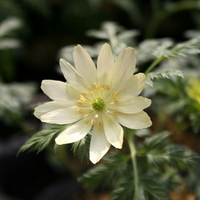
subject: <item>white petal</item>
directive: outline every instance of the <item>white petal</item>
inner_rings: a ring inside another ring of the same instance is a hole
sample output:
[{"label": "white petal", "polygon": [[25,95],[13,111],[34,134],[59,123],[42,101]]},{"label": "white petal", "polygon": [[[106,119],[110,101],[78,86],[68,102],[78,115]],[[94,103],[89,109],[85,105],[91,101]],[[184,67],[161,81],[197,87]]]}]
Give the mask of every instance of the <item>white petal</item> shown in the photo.
[{"label": "white petal", "polygon": [[105,132],[106,137],[109,143],[115,147],[116,148],[122,148],[123,140],[123,129],[115,119],[107,114],[104,114],[102,117],[104,130]]},{"label": "white petal", "polygon": [[66,129],[58,135],[58,136],[55,140],[55,142],[59,145],[71,143],[81,140],[82,138],[86,136],[86,134],[90,131],[91,127],[91,125],[90,123],[86,124],[84,120],[80,120]]},{"label": "white petal", "polygon": [[125,49],[124,49],[120,54],[117,59],[114,66],[113,77],[113,85],[117,87],[119,87],[119,85],[130,78],[133,74],[135,70],[135,62],[136,64],[135,52],[133,48],[129,47]]},{"label": "white petal", "polygon": [[78,108],[75,106],[73,107],[69,107],[61,109],[59,109],[48,112],[40,117],[41,121],[43,122],[57,124],[67,124],[72,123],[78,120],[82,117],[77,111]]},{"label": "white petal", "polygon": [[76,90],[81,92],[82,93],[87,91],[88,85],[87,81],[77,72],[71,64],[67,62],[63,59],[60,59],[60,64],[61,70],[65,78],[71,86],[73,86]]},{"label": "white petal", "polygon": [[150,106],[151,102],[151,100],[140,96],[139,97],[135,97],[129,98],[125,101],[120,102],[120,97],[118,100],[119,102],[117,103],[108,105],[108,109],[114,110],[118,110],[116,111],[119,112],[130,114],[136,113],[140,112],[149,106]]},{"label": "white petal", "polygon": [[103,84],[109,84],[112,80],[113,73],[114,61],[113,55],[110,46],[108,44],[104,44],[102,47],[98,57],[97,64],[97,69],[98,83]]},{"label": "white petal", "polygon": [[130,114],[118,113],[116,117],[119,123],[128,128],[133,129],[141,129],[146,128],[151,126],[152,124],[150,117],[146,114],[147,113],[143,111],[135,114]]},{"label": "white petal", "polygon": [[134,75],[125,82],[121,84],[121,85],[117,92],[119,93],[120,97],[120,98],[124,96],[124,101],[127,97],[128,96],[137,96],[141,93],[143,89],[145,84],[146,78],[144,73],[139,73],[135,75]]},{"label": "white petal", "polygon": [[48,80],[43,80],[42,83],[41,88],[45,94],[51,98],[52,100],[57,101],[61,103],[64,103],[68,105],[71,104],[76,103],[79,97],[79,93],[75,90],[68,84],[60,81]]},{"label": "white petal", "polygon": [[79,45],[77,45],[74,49],[73,55],[74,59],[75,67],[79,74],[83,77],[91,84],[93,84],[96,80],[96,69],[95,65],[87,51],[84,49]]},{"label": "white petal", "polygon": [[107,141],[103,128],[100,126],[94,126],[94,128],[92,132],[92,136],[90,146],[90,159],[93,164],[95,164],[106,154],[110,147],[110,143]]},{"label": "white petal", "polygon": [[49,112],[56,110],[58,110],[66,108],[65,105],[58,103],[54,101],[50,101],[52,102],[48,102],[36,107],[34,113],[35,116],[40,119],[42,115],[43,115]]}]

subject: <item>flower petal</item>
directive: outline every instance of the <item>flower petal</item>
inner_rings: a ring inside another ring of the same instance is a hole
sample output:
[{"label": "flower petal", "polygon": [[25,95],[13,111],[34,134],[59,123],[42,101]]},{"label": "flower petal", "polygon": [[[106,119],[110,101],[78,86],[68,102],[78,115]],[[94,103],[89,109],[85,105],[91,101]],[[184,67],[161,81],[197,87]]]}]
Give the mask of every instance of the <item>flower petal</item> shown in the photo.
[{"label": "flower petal", "polygon": [[152,124],[150,117],[145,113],[147,112],[142,111],[141,112],[134,114],[130,114],[118,113],[116,116],[118,122],[124,126],[131,129],[141,129],[146,128],[151,126]]},{"label": "flower petal", "polygon": [[119,92],[120,98],[123,97],[124,97],[124,100],[127,99],[127,96],[132,96],[130,97],[137,96],[142,92],[142,91],[145,85],[146,77],[144,73],[139,73],[134,75],[125,82],[121,84],[120,88],[117,91],[118,94]]},{"label": "flower petal", "polygon": [[107,141],[103,128],[100,126],[94,126],[94,128],[92,132],[92,136],[90,146],[90,159],[93,164],[95,164],[106,154],[110,147],[110,143]]},{"label": "flower petal", "polygon": [[141,96],[137,97],[135,97],[126,99],[126,101],[120,101],[120,97],[118,100],[118,103],[114,104],[112,104],[108,105],[108,109],[115,110],[117,110],[117,112],[125,113],[130,114],[141,112],[141,111],[149,106],[150,106],[151,102],[151,100],[143,97]]},{"label": "flower petal", "polygon": [[68,84],[60,81],[48,80],[43,80],[41,86],[41,88],[45,94],[53,100],[62,103],[69,105],[71,104],[75,104],[75,103],[79,97],[79,93],[75,90]]},{"label": "flower petal", "polygon": [[76,88],[76,90],[80,91],[82,94],[82,92],[86,92],[88,87],[88,83],[87,82],[75,69],[71,64],[67,62],[63,59],[60,59],[60,64],[61,70],[65,78],[72,87]]},{"label": "flower petal", "polygon": [[49,112],[48,112],[40,117],[41,121],[43,122],[57,124],[67,124],[72,123],[78,120],[82,117],[77,111],[78,108],[75,105],[74,107],[70,107],[59,109],[53,110]]},{"label": "flower petal", "polygon": [[110,83],[112,80],[113,70],[114,64],[114,60],[112,52],[110,47],[107,43],[103,45],[99,54],[97,62],[97,69],[98,83],[103,84],[110,84]]},{"label": "flower petal", "polygon": [[90,123],[86,124],[84,120],[81,120],[77,122],[69,127],[59,134],[55,140],[55,142],[59,145],[71,143],[81,140],[81,139],[87,135],[90,130],[92,125]]},{"label": "flower petal", "polygon": [[56,110],[58,110],[66,108],[65,105],[58,103],[54,101],[50,101],[52,102],[48,102],[36,107],[34,113],[35,116],[40,119],[42,115],[43,115],[49,112]]},{"label": "flower petal", "polygon": [[116,148],[122,148],[123,140],[123,129],[115,119],[107,114],[104,114],[102,117],[104,130],[105,132],[106,137],[109,143],[115,147]]},{"label": "flower petal", "polygon": [[119,85],[129,79],[133,74],[135,70],[135,62],[136,64],[135,52],[133,48],[129,47],[127,47],[121,52],[116,61],[114,66],[113,77],[113,85],[117,87],[119,87]]},{"label": "flower petal", "polygon": [[83,77],[91,84],[93,84],[96,80],[96,69],[95,65],[87,51],[84,49],[79,45],[77,45],[74,49],[73,55],[74,59],[75,67],[79,74]]}]

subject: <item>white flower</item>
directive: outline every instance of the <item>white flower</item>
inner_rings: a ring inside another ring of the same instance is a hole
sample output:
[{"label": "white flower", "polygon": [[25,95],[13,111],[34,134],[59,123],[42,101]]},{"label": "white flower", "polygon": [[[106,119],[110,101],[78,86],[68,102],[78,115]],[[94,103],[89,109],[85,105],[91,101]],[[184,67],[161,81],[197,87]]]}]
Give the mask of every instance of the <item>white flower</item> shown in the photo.
[{"label": "white flower", "polygon": [[34,114],[43,122],[57,124],[72,124],[62,132],[61,132],[55,140],[58,145],[72,143],[80,140],[86,136],[91,129],[92,135],[90,146],[90,159],[93,163],[97,163],[107,152],[112,144],[115,148],[122,148],[123,138],[123,130],[122,125],[131,129],[140,129],[149,127],[152,123],[148,115],[143,110],[151,104],[151,100],[138,96],[144,88],[145,82],[145,75],[141,73],[133,75],[135,68],[135,54],[134,49],[129,47],[123,50],[116,60],[114,60],[110,46],[108,44],[104,44],[99,54],[96,67],[90,56],[80,45],[76,46],[73,53],[75,68],[63,59],[60,60],[61,69],[67,82],[56,81],[52,80],[43,80],[41,87],[45,94],[49,96],[53,100],[37,107]]}]

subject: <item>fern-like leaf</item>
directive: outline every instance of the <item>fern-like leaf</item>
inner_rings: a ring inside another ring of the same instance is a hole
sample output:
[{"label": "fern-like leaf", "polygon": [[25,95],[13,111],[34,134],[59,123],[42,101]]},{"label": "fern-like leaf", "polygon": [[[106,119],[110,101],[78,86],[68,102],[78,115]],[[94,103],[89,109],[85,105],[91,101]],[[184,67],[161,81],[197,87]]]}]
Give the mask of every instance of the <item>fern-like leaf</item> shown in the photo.
[{"label": "fern-like leaf", "polygon": [[[132,181],[130,182],[128,182],[120,184],[115,188],[110,197],[109,200],[126,200],[133,199],[134,195],[134,182]],[[144,199],[139,199],[142,200]]]},{"label": "fern-like leaf", "polygon": [[147,157],[147,161],[150,165],[155,167],[161,170],[163,166],[167,164],[172,167],[177,168],[188,167],[192,167],[199,166],[200,160],[200,156],[196,154],[196,153],[184,146],[169,144],[170,143],[166,140],[168,136],[168,133],[162,133],[146,139],[144,142],[143,148],[138,152]]},{"label": "fern-like leaf", "polygon": [[155,49],[152,53],[154,56],[158,58],[163,57],[167,58],[174,57],[185,57],[189,54],[199,54],[200,52],[200,36],[193,38],[189,40],[178,44],[173,47],[174,48],[169,49],[168,47],[171,47],[168,45],[169,46],[164,45],[158,46]]},{"label": "fern-like leaf", "polygon": [[170,200],[168,193],[165,189],[164,187],[163,187],[154,180],[147,178],[143,178],[145,179],[140,179],[138,183],[138,193],[140,193],[136,196],[135,197],[134,184],[135,184],[133,180],[131,181],[127,181],[118,185],[114,190],[111,195],[109,200],[126,200],[130,199],[139,200],[153,200],[151,199],[158,200]]},{"label": "fern-like leaf", "polygon": [[23,152],[27,150],[29,151],[27,152],[33,151],[37,151],[37,153],[38,153],[45,149],[45,147],[49,145],[49,144],[57,133],[58,133],[66,127],[64,126],[55,126],[55,125],[44,129],[35,134],[29,139],[25,142],[25,143],[20,149],[18,153]]},{"label": "fern-like leaf", "polygon": [[149,200],[153,199],[158,200],[170,200],[169,194],[168,193],[159,183],[152,179],[145,178],[140,180],[140,184],[142,185],[145,195],[146,198],[144,199]]},{"label": "fern-like leaf", "polygon": [[160,79],[162,78],[169,79],[173,77],[179,77],[184,78],[184,75],[182,71],[175,69],[172,69],[164,71],[152,72],[147,75],[147,79],[146,83],[150,86],[153,87],[153,80],[156,79]]},{"label": "fern-like leaf", "polygon": [[125,155],[118,151],[117,151],[105,156],[105,157],[102,162],[91,169],[82,176],[79,180],[85,184],[87,186],[94,188],[100,186],[111,187],[121,181],[122,178],[123,180],[123,174],[127,166],[127,162],[129,159],[129,157],[125,156]]},{"label": "fern-like leaf", "polygon": [[162,132],[157,134],[150,137],[147,137],[144,142],[142,151],[146,152],[145,153],[158,148],[162,145],[164,144],[164,143],[171,133],[166,131],[164,132]]},{"label": "fern-like leaf", "polygon": [[82,161],[85,157],[88,162],[89,160],[89,148],[90,144],[91,136],[90,134],[87,134],[86,137],[85,137],[82,139],[72,144],[72,149],[75,155],[76,153]]}]

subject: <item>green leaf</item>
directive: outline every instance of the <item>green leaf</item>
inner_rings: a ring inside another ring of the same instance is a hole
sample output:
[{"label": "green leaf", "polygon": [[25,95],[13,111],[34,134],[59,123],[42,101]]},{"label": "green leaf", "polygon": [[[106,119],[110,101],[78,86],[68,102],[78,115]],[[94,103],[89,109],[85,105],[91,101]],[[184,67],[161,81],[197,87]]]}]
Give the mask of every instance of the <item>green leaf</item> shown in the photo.
[{"label": "green leaf", "polygon": [[91,136],[91,134],[87,134],[84,138],[72,144],[72,149],[75,155],[76,153],[82,161],[85,157],[88,162],[89,160],[89,151]]},{"label": "green leaf", "polygon": [[189,117],[192,127],[194,131],[194,133],[198,134],[200,129],[200,122],[199,124],[200,118],[200,114],[199,109],[197,109],[195,110],[190,113],[189,112]]},{"label": "green leaf", "polygon": [[184,167],[188,168],[198,166],[200,162],[200,157],[195,153],[185,147],[176,145],[170,145],[172,146],[168,146],[162,150],[157,149],[153,151],[147,152],[146,154],[148,162],[152,165],[152,164],[158,168],[164,167],[162,166],[166,164],[176,168],[179,167],[179,168]]},{"label": "green leaf", "polygon": [[144,179],[140,179],[140,183],[142,186],[144,190],[146,199],[151,200],[149,199],[162,200],[170,200],[170,198],[168,192],[162,187],[160,183],[158,183],[155,179],[154,181],[152,177],[151,179],[146,178]]},{"label": "green leaf", "polygon": [[7,36],[11,33],[16,30],[21,28],[22,27],[22,23],[20,19],[12,17],[9,18],[5,20],[0,23],[0,39],[3,39],[1,38]]},{"label": "green leaf", "polygon": [[178,44],[173,47],[174,48],[169,49],[169,47],[172,45],[162,45],[157,46],[153,52],[152,53],[155,57],[159,58],[160,57],[170,58],[171,57],[185,57],[189,54],[199,54],[200,52],[200,37],[198,36],[189,40]]},{"label": "green leaf", "polygon": [[129,159],[129,157],[125,156],[125,155],[118,151],[112,153],[107,155],[100,164],[96,165],[95,167],[91,169],[82,176],[79,180],[85,184],[87,186],[94,188],[98,186],[103,186],[107,187],[107,186],[111,187],[121,181],[124,177],[124,172],[127,168],[127,162]]},{"label": "green leaf", "polygon": [[170,133],[166,131],[164,132],[162,132],[154,135],[150,137],[146,138],[143,144],[143,149],[141,150],[145,152],[145,153],[158,148],[159,147],[164,143],[165,140],[166,142],[166,138],[169,137]]},{"label": "green leaf", "polygon": [[193,38],[185,42],[177,44],[169,53],[168,55],[165,55],[165,57],[172,57],[181,56],[186,57],[187,54],[199,54],[200,52],[200,38],[199,36],[194,38]]},{"label": "green leaf", "polygon": [[47,147],[52,140],[56,134],[65,128],[67,127],[65,126],[58,126],[54,125],[42,130],[35,134],[28,140],[25,143],[20,149],[18,153],[23,152],[27,150],[29,151],[27,152],[33,151],[37,151],[37,153],[41,152],[46,147]]},{"label": "green leaf", "polygon": [[133,181],[129,182],[123,183],[117,186],[112,193],[109,199],[110,200],[127,200],[131,199],[129,200],[133,199],[134,195],[134,182]]},{"label": "green leaf", "polygon": [[[145,40],[140,43],[136,52],[137,52],[137,63],[139,64],[143,64],[151,61],[155,59],[155,57],[160,58],[158,57],[163,57],[161,56],[170,50],[168,49],[174,45],[174,44],[172,40],[168,38],[163,38],[165,39],[149,39]],[[153,53],[152,51],[153,49]]]},{"label": "green leaf", "polygon": [[[36,90],[36,85],[32,83],[12,83],[10,84],[0,83],[0,116],[3,121],[9,124],[18,124],[22,123],[22,116],[26,113],[26,109],[23,109],[33,97],[34,94]],[[5,77],[10,77],[11,73],[10,75],[5,72]],[[10,73],[12,70],[5,66]],[[0,74],[3,75],[3,74],[4,73]]]},{"label": "green leaf", "polygon": [[198,178],[196,177],[200,177],[200,172],[199,168],[195,168],[197,169],[190,170],[186,178],[185,177],[186,188],[190,191],[195,194],[197,200],[199,200],[200,198],[200,183]]},{"label": "green leaf", "polygon": [[147,77],[147,81],[146,82],[149,86],[153,87],[153,80],[155,79],[159,79],[163,78],[170,79],[173,77],[179,77],[184,78],[183,72],[179,70],[175,69],[169,69],[171,70],[161,71],[148,73]]},{"label": "green leaf", "polygon": [[172,166],[176,165],[180,166],[184,166],[188,168],[196,167],[200,165],[200,156],[196,153],[184,146],[176,145],[169,145],[164,149],[167,155],[168,154],[169,156],[169,165],[171,162]]},{"label": "green leaf", "polygon": [[164,167],[163,166],[167,164],[172,167],[176,168],[189,167],[194,167],[199,165],[200,161],[200,156],[186,147],[178,145],[169,144],[169,142],[165,139],[168,137],[169,133],[165,132],[164,133],[155,135],[151,137],[146,139],[144,142],[143,148],[138,151],[138,153],[140,153],[145,156],[146,156],[147,160],[147,161],[150,165],[155,167],[159,169],[163,169]]},{"label": "green leaf", "polygon": [[142,179],[140,179],[138,183],[139,187],[138,186],[139,191],[139,195],[134,197],[135,192],[134,189],[134,181],[127,181],[118,185],[114,190],[111,195],[109,200],[127,200],[131,199],[138,200],[170,200],[168,192],[165,189],[165,188],[152,179],[146,178]]}]

